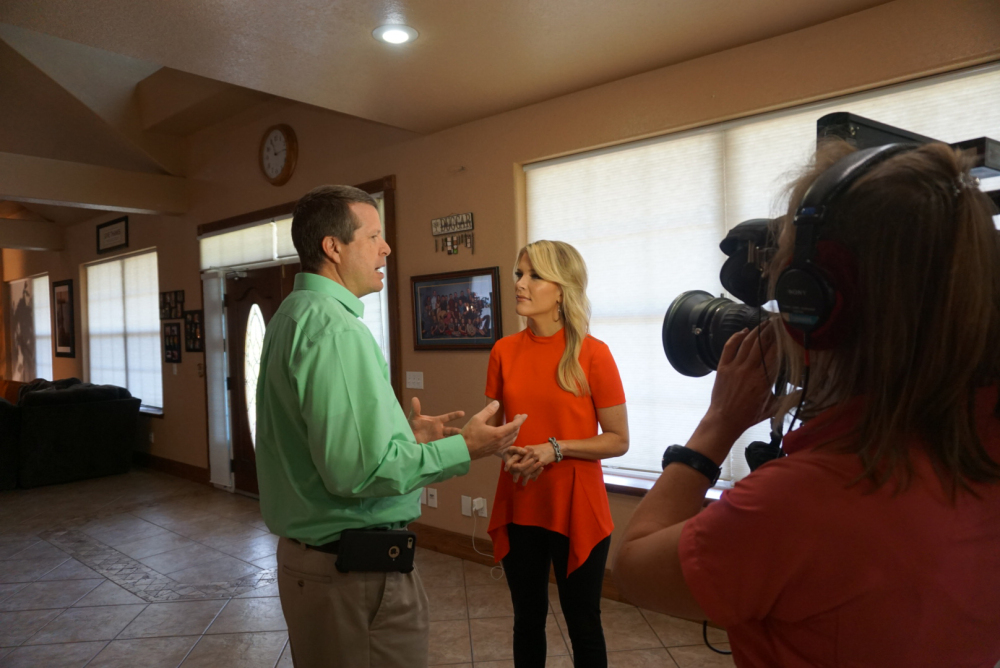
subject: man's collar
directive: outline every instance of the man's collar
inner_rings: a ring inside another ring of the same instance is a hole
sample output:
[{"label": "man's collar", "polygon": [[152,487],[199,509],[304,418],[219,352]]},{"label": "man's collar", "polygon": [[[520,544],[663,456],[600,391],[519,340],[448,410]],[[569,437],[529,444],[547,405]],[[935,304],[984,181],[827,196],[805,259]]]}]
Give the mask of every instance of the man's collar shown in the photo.
[{"label": "man's collar", "polygon": [[294,285],[294,290],[308,290],[318,292],[335,298],[339,301],[356,317],[362,318],[364,313],[364,304],[344,286],[329,278],[309,272],[300,272],[295,276]]}]

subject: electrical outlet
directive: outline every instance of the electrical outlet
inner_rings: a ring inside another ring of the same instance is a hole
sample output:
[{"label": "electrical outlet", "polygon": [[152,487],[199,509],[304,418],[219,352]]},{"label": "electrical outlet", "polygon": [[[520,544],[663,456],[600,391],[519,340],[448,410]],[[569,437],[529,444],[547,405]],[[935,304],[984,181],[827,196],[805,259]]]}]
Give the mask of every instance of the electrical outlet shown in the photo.
[{"label": "electrical outlet", "polygon": [[480,517],[487,517],[487,509],[486,498],[479,497],[474,499],[472,503],[472,507],[476,513]]},{"label": "electrical outlet", "polygon": [[423,378],[423,373],[418,371],[406,371],[406,388],[411,389],[424,389]]},{"label": "electrical outlet", "polygon": [[427,503],[427,492],[426,488],[422,488],[421,490],[420,499],[420,504],[422,505],[426,505]]},{"label": "electrical outlet", "polygon": [[432,508],[438,508],[438,491],[434,488],[426,488],[427,496],[427,505]]},{"label": "electrical outlet", "polygon": [[470,496],[463,495],[461,498],[461,511],[464,516],[472,516],[472,500]]}]

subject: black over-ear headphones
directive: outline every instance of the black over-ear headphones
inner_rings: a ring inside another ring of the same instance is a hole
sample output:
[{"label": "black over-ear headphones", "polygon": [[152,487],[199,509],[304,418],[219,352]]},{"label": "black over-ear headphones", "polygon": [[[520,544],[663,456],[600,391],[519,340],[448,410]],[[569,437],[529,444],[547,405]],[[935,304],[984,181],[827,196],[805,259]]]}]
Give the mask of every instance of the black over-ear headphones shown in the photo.
[{"label": "black over-ear headphones", "polygon": [[891,157],[917,147],[909,144],[888,144],[854,152],[841,159],[820,175],[807,191],[795,214],[794,221],[796,235],[793,256],[789,265],[782,270],[775,285],[775,296],[785,327],[794,338],[808,348],[821,349],[835,347],[846,324],[842,313],[847,309],[855,279],[851,255],[838,245],[820,240],[820,234],[832,205],[857,179],[876,165]]}]

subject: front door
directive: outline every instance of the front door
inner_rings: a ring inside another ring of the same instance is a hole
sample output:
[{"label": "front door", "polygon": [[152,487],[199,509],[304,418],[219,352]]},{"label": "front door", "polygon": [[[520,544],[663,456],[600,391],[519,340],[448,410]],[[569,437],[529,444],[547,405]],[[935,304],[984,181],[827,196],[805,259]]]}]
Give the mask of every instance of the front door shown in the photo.
[{"label": "front door", "polygon": [[291,290],[299,264],[233,272],[226,276],[226,325],[230,374],[229,378],[234,480],[237,490],[255,495],[259,493],[256,473],[255,452],[256,420],[256,387],[265,328],[284,298]]}]

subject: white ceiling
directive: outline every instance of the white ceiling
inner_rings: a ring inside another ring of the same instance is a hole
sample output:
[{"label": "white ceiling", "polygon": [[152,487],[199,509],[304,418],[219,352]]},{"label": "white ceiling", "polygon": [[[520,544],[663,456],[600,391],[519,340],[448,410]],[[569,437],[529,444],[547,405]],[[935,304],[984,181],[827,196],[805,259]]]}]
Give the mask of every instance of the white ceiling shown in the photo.
[{"label": "white ceiling", "polygon": [[[213,0],[0,0],[0,21],[149,63],[418,132],[434,131],[660,67],[825,22],[879,4],[884,0]],[[375,41],[370,32],[380,24],[404,22],[419,31],[420,37],[410,45],[392,46]]]}]

